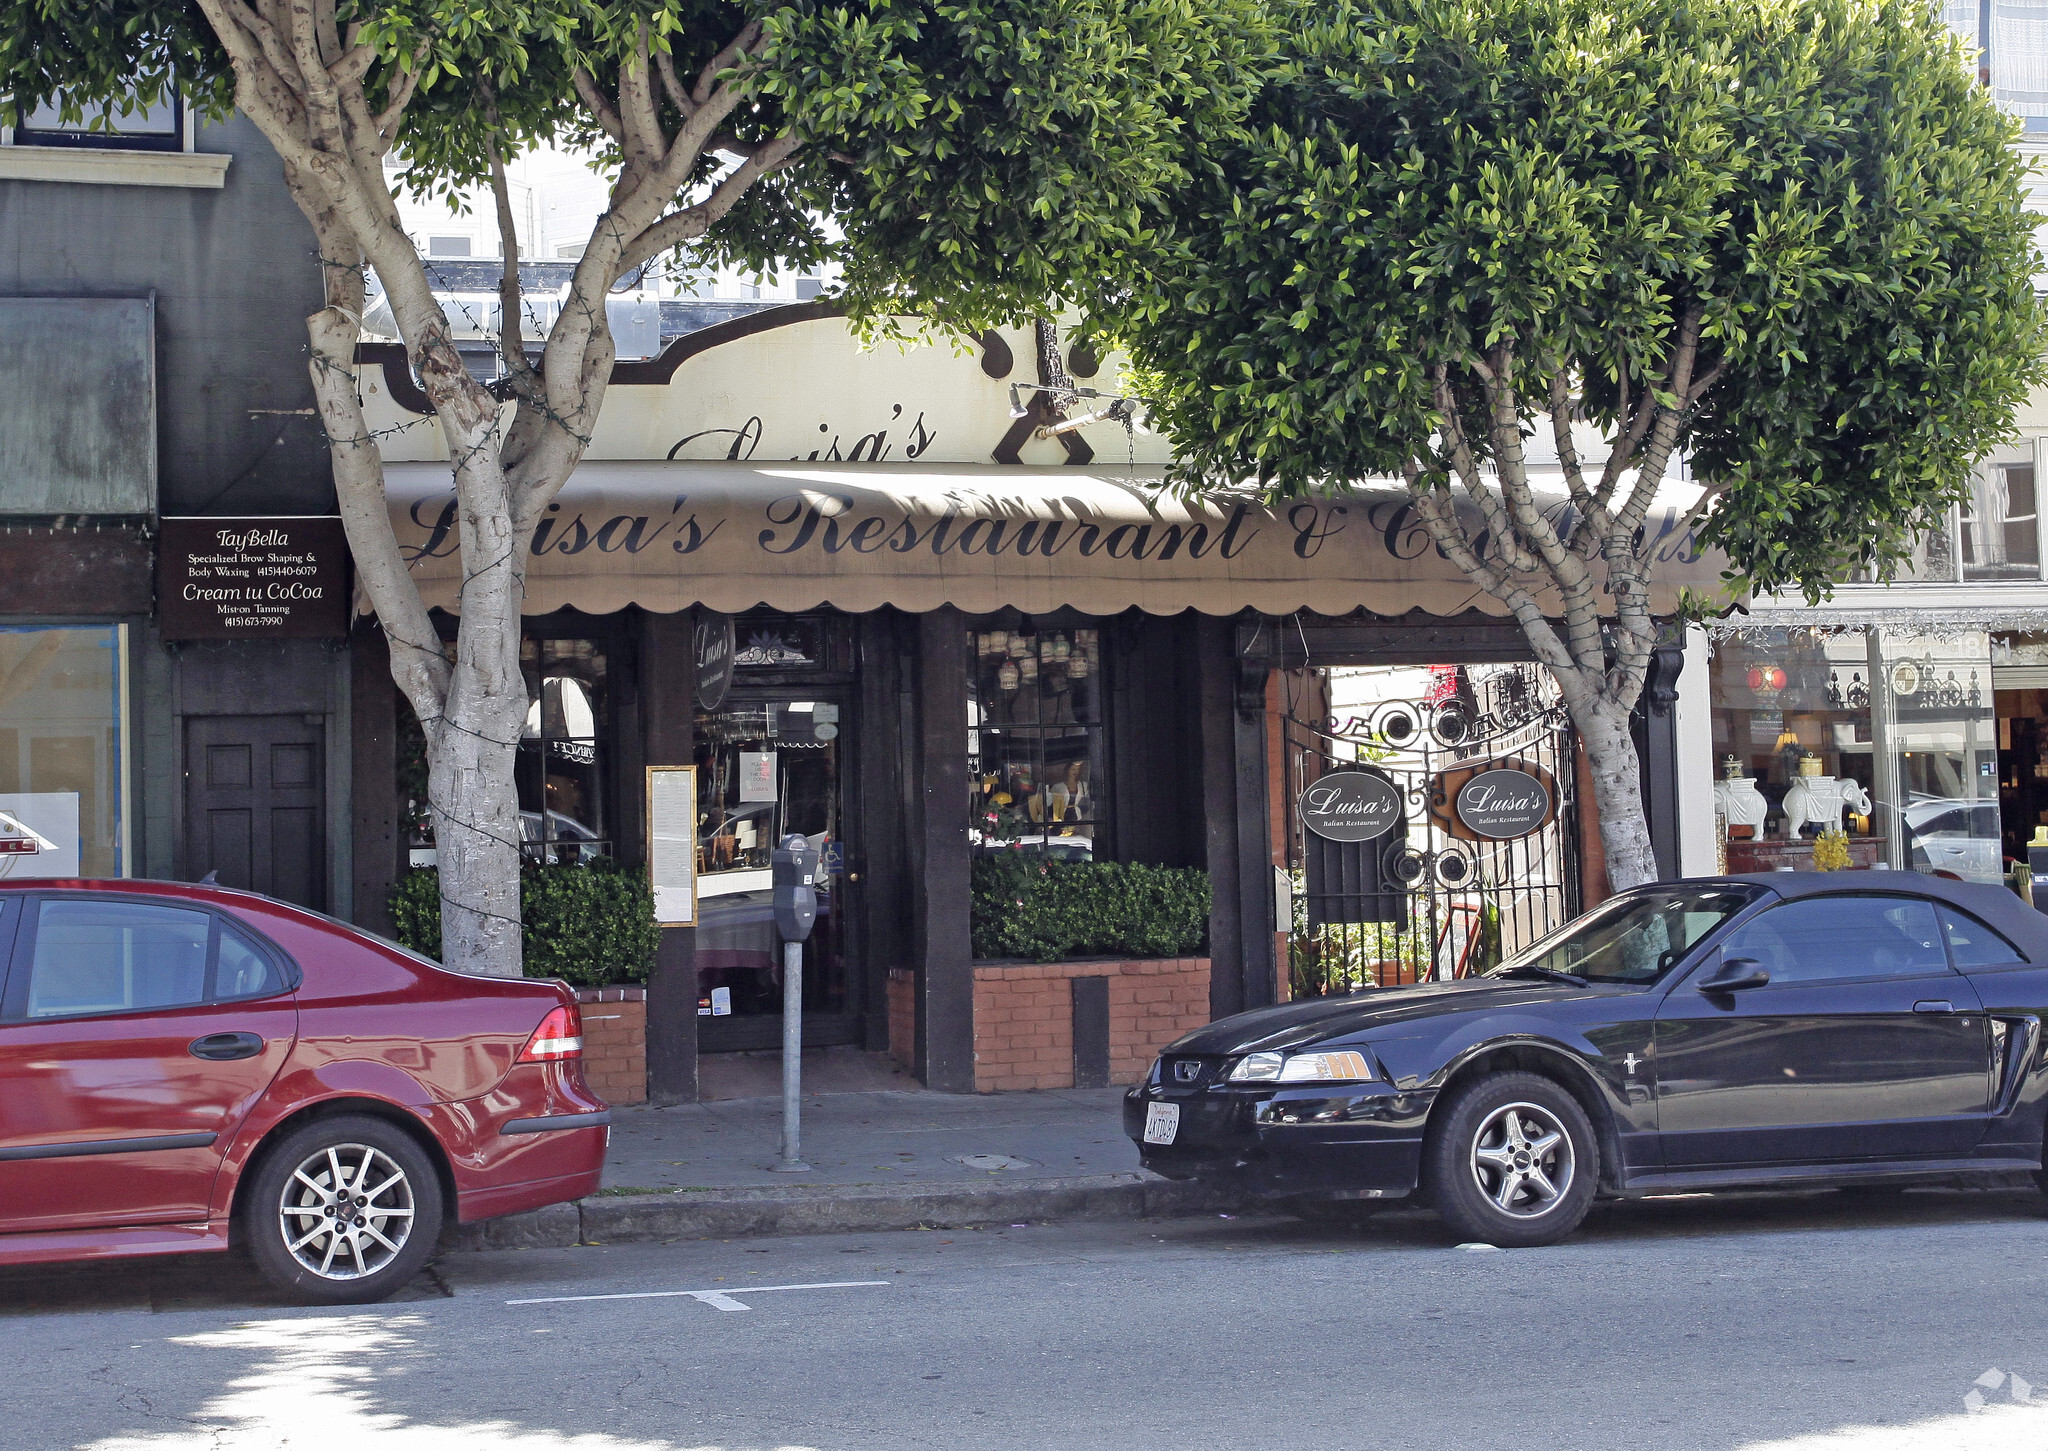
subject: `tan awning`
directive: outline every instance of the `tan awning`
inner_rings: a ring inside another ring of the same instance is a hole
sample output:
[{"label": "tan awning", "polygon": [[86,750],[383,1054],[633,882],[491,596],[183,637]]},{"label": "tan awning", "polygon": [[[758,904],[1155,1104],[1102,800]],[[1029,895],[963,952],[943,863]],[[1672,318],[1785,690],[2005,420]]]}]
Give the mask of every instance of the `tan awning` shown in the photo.
[{"label": "tan awning", "polygon": [[[752,607],[928,610],[949,604],[971,613],[1011,606],[1034,614],[1065,606],[1100,615],[1137,607],[1152,613],[1319,612],[1507,612],[1434,549],[1400,488],[1323,497],[1265,508],[1246,496],[1190,506],[1161,493],[1159,469],[728,462],[593,461],[582,464],[536,531],[524,609],[533,615],[567,607],[603,614],[634,604],[665,613],[699,603],[728,613]],[[388,493],[399,540],[429,606],[458,607],[457,511],[445,463],[387,464]],[[1680,509],[1652,515],[1659,559],[1653,608],[1671,611],[1681,586],[1714,589],[1722,567],[1718,556],[1694,556]]]}]

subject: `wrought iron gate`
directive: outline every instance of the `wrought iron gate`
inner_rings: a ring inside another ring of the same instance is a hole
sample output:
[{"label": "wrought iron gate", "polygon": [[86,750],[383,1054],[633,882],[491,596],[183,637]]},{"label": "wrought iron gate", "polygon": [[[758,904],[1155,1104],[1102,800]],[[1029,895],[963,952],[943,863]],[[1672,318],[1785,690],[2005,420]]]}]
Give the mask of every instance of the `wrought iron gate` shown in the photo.
[{"label": "wrought iron gate", "polygon": [[[1357,713],[1314,722],[1283,715],[1285,832],[1291,904],[1287,945],[1292,994],[1296,997],[1342,994],[1363,987],[1462,977],[1481,971],[1566,922],[1578,910],[1574,746],[1569,719],[1546,672],[1533,665],[1439,669],[1425,698],[1377,701]],[[1334,772],[1364,773],[1392,786],[1400,817],[1382,836],[1356,844],[1331,841],[1304,826],[1303,789]],[[1551,797],[1547,819],[1530,833],[1498,841],[1473,830],[1457,811],[1458,792],[1487,769],[1510,769],[1538,778]]]}]

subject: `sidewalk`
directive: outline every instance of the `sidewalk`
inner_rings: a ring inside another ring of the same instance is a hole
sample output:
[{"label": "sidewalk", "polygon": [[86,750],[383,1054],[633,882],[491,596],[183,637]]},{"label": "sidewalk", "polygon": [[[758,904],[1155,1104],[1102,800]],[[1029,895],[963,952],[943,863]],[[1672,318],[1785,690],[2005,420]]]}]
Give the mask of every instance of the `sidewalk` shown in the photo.
[{"label": "sidewalk", "polygon": [[1122,1133],[1119,1088],[956,1095],[917,1089],[805,1094],[801,1145],[809,1173],[778,1173],[782,1101],[772,1097],[734,1098],[683,1106],[616,1108],[603,1189],[589,1200],[461,1228],[452,1243],[465,1248],[558,1247],[572,1244],[874,1230],[1026,1220],[1148,1217],[1213,1211],[1231,1204],[1214,1192],[1161,1179],[1139,1168],[1135,1147]]}]

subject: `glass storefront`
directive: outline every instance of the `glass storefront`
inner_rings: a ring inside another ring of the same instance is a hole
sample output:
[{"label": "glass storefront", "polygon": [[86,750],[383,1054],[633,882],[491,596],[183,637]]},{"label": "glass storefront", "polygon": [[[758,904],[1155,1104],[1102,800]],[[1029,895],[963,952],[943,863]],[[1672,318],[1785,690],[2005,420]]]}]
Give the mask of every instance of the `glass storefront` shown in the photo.
[{"label": "glass storefront", "polygon": [[1711,671],[1717,808],[1730,872],[1813,866],[1813,838],[1830,826],[1844,830],[1851,865],[1939,873],[1979,881],[1998,881],[2003,874],[1999,813],[1999,732],[1992,691],[1989,635],[1979,631],[1927,636],[1902,630],[1786,627],[1746,631],[1717,645]]},{"label": "glass storefront", "polygon": [[83,876],[117,877],[129,874],[126,768],[126,628],[118,625],[86,626],[0,626],[0,880]]},{"label": "glass storefront", "polygon": [[522,842],[529,860],[566,865],[612,853],[613,844],[607,819],[605,759],[609,730],[606,655],[601,645],[588,639],[527,639],[522,642],[521,664],[530,703],[516,759]]},{"label": "glass storefront", "polygon": [[1027,848],[1070,859],[1091,859],[1107,818],[1107,743],[1100,629],[1057,628],[1025,622],[1017,628],[971,631],[969,640],[968,740],[971,805],[969,838],[976,850]]},{"label": "glass storefront", "polygon": [[706,1050],[771,1046],[782,1009],[781,941],[773,922],[771,853],[782,837],[800,833],[819,851],[822,869],[815,925],[803,948],[806,1043],[853,1040],[845,894],[844,763],[850,759],[851,689],[830,670],[844,654],[831,617],[773,616],[763,612],[741,617],[736,628],[735,684],[719,709],[693,715],[698,797],[698,921],[695,935],[701,1046]]}]

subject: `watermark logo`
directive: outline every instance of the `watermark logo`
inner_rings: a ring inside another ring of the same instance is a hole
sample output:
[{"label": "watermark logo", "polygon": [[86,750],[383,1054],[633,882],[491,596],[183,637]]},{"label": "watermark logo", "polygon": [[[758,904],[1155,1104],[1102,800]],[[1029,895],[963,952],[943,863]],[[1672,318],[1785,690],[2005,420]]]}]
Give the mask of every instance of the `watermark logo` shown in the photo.
[{"label": "watermark logo", "polygon": [[1990,1403],[1989,1398],[2003,1388],[2009,1393],[2011,1402],[2022,1405],[2048,1404],[2048,1398],[2038,1403],[2034,1399],[2034,1386],[2016,1373],[2009,1373],[1993,1367],[1986,1370],[1974,1380],[1972,1387],[1963,1398],[1966,1409],[1972,1413],[1984,1411]]}]

